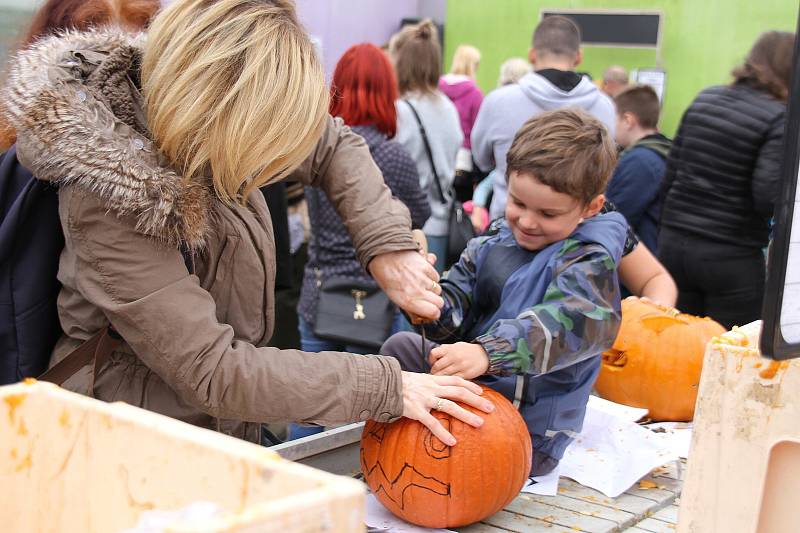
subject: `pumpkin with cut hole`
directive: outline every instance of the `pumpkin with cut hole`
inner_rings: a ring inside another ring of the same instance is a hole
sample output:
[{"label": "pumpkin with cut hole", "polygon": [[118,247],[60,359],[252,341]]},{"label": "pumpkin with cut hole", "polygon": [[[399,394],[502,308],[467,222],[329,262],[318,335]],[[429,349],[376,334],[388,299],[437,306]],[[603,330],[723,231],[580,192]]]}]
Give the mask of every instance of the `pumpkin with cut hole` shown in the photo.
[{"label": "pumpkin with cut hole", "polygon": [[389,424],[367,421],[361,440],[360,461],[365,480],[372,492],[392,513],[411,523],[430,528],[451,528],[471,524],[498,512],[516,497],[529,476],[532,457],[531,439],[524,421],[512,404],[497,392],[485,387],[483,396],[493,402],[495,409],[490,415],[463,404],[458,405],[485,418],[481,428],[474,428],[440,411],[431,412],[457,439],[455,447],[446,446],[419,422],[404,418]]},{"label": "pumpkin with cut hole", "polygon": [[622,302],[622,323],[613,347],[602,355],[602,365],[595,387],[599,395],[606,399],[630,406],[649,409],[649,418],[658,421],[691,421],[693,417],[706,343],[725,332],[725,328],[709,318],[701,318],[630,296]]}]

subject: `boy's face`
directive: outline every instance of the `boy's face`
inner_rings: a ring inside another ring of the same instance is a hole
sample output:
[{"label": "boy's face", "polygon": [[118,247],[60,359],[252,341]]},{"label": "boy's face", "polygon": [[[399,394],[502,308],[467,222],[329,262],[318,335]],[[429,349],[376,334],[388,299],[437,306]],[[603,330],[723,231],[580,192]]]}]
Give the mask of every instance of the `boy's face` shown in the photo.
[{"label": "boy's face", "polygon": [[531,251],[539,250],[554,242],[564,239],[574,231],[582,218],[588,218],[596,214],[603,207],[604,195],[598,195],[586,207],[578,200],[564,193],[557,192],[549,186],[542,183],[531,174],[510,172],[508,188],[508,198],[506,208],[506,219],[517,243],[524,249]]},{"label": "boy's face", "polygon": [[617,112],[616,117],[615,139],[616,143],[624,148],[631,144],[632,138],[632,131],[636,125],[635,118],[631,113],[625,113],[621,115]]}]

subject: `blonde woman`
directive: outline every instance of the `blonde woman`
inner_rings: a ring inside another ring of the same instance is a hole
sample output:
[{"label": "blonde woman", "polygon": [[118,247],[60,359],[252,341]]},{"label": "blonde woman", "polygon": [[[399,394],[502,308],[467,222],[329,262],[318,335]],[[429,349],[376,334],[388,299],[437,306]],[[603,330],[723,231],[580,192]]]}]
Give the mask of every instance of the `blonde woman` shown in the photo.
[{"label": "blonde woman", "polygon": [[294,172],[299,179],[325,190],[352,236],[359,259],[400,307],[423,316],[437,317],[441,301],[435,273],[414,247],[407,209],[393,199],[374,165],[364,142],[327,114],[328,103],[322,67],[288,0],[175,0],[153,20],[147,40],[113,30],[66,34],[41,41],[13,60],[4,99],[18,136],[17,151],[20,161],[38,176],[59,186],[59,208],[65,239],[58,276],[63,285],[57,307],[65,334],[55,347],[54,362],[109,325],[123,340],[94,376],[89,364],[64,385],[108,401],[120,400],[203,426],[258,442],[260,422],[295,421],[333,424],[366,419],[391,420],[402,415],[419,420],[447,443],[454,439],[428,411],[440,408],[475,426],[482,421],[454,404],[456,398],[490,411],[475,386],[464,381],[401,372],[395,360],[377,356],[314,354],[266,347],[273,328],[275,257],[270,217],[258,188]]},{"label": "blonde woman", "polygon": [[400,95],[397,105],[397,116],[398,122],[395,140],[406,148],[416,163],[423,192],[427,193],[432,214],[422,229],[428,238],[429,250],[437,256],[436,268],[440,273],[445,269],[448,244],[448,226],[450,209],[454,198],[453,184],[456,168],[456,158],[464,139],[457,108],[437,87],[441,71],[441,54],[436,27],[429,19],[418,24],[407,26],[392,38],[389,45],[389,52],[396,70]]},{"label": "blonde woman", "polygon": [[530,62],[526,59],[519,57],[511,58],[502,63],[498,80],[498,87],[500,87],[517,83],[520,79],[533,70]]},{"label": "blonde woman", "polygon": [[477,48],[467,45],[461,45],[456,50],[450,72],[439,79],[439,88],[454,104],[459,114],[462,131],[464,135],[463,147],[465,148],[464,155],[459,152],[459,163],[456,169],[472,171],[472,160],[470,150],[470,134],[483,98],[483,94],[475,82],[475,77],[480,61],[480,53]]}]

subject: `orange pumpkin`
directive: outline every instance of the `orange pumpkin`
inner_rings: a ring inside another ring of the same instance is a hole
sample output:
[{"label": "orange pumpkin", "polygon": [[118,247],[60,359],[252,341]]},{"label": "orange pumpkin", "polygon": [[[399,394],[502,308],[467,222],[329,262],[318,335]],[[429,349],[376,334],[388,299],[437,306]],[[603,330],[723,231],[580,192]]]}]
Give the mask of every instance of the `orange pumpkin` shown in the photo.
[{"label": "orange pumpkin", "polygon": [[419,422],[404,418],[389,424],[368,421],[361,440],[361,465],[365,480],[373,493],[391,512],[407,521],[424,527],[441,528],[459,527],[476,522],[499,511],[518,495],[530,472],[532,456],[531,440],[525,423],[513,405],[497,392],[484,387],[483,396],[494,403],[495,409],[490,415],[460,403],[464,408],[483,417],[485,423],[479,428],[474,428],[440,411],[431,412],[459,441],[452,447],[446,446]]},{"label": "orange pumpkin", "polygon": [[612,349],[603,354],[601,368],[595,387],[601,397],[625,405],[649,409],[649,418],[658,421],[691,421],[693,417],[706,344],[709,340],[725,332],[725,328],[709,318],[701,318],[650,302],[631,297],[622,301],[622,323]]}]

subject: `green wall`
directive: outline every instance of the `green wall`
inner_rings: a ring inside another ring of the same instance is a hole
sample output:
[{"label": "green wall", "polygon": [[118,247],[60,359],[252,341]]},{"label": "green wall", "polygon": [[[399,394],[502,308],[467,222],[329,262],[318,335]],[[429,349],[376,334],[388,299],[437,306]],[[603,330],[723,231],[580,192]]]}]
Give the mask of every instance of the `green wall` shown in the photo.
[{"label": "green wall", "polygon": [[[449,0],[445,30],[445,55],[448,64],[456,47],[465,42],[481,49],[482,59],[477,82],[486,93],[495,87],[501,63],[511,56],[526,57],[533,30],[539,19],[540,10],[549,8],[634,9],[663,12],[661,66],[667,73],[661,128],[667,135],[673,135],[684,110],[700,90],[708,86],[728,82],[731,69],[742,61],[750,47],[761,32],[773,29],[795,31],[798,5],[795,0],[516,0]],[[584,51],[584,62],[578,69],[589,72],[594,79],[599,79],[604,69],[611,64],[620,64],[629,69],[656,67],[656,53],[651,50],[621,49],[586,47]]]}]

